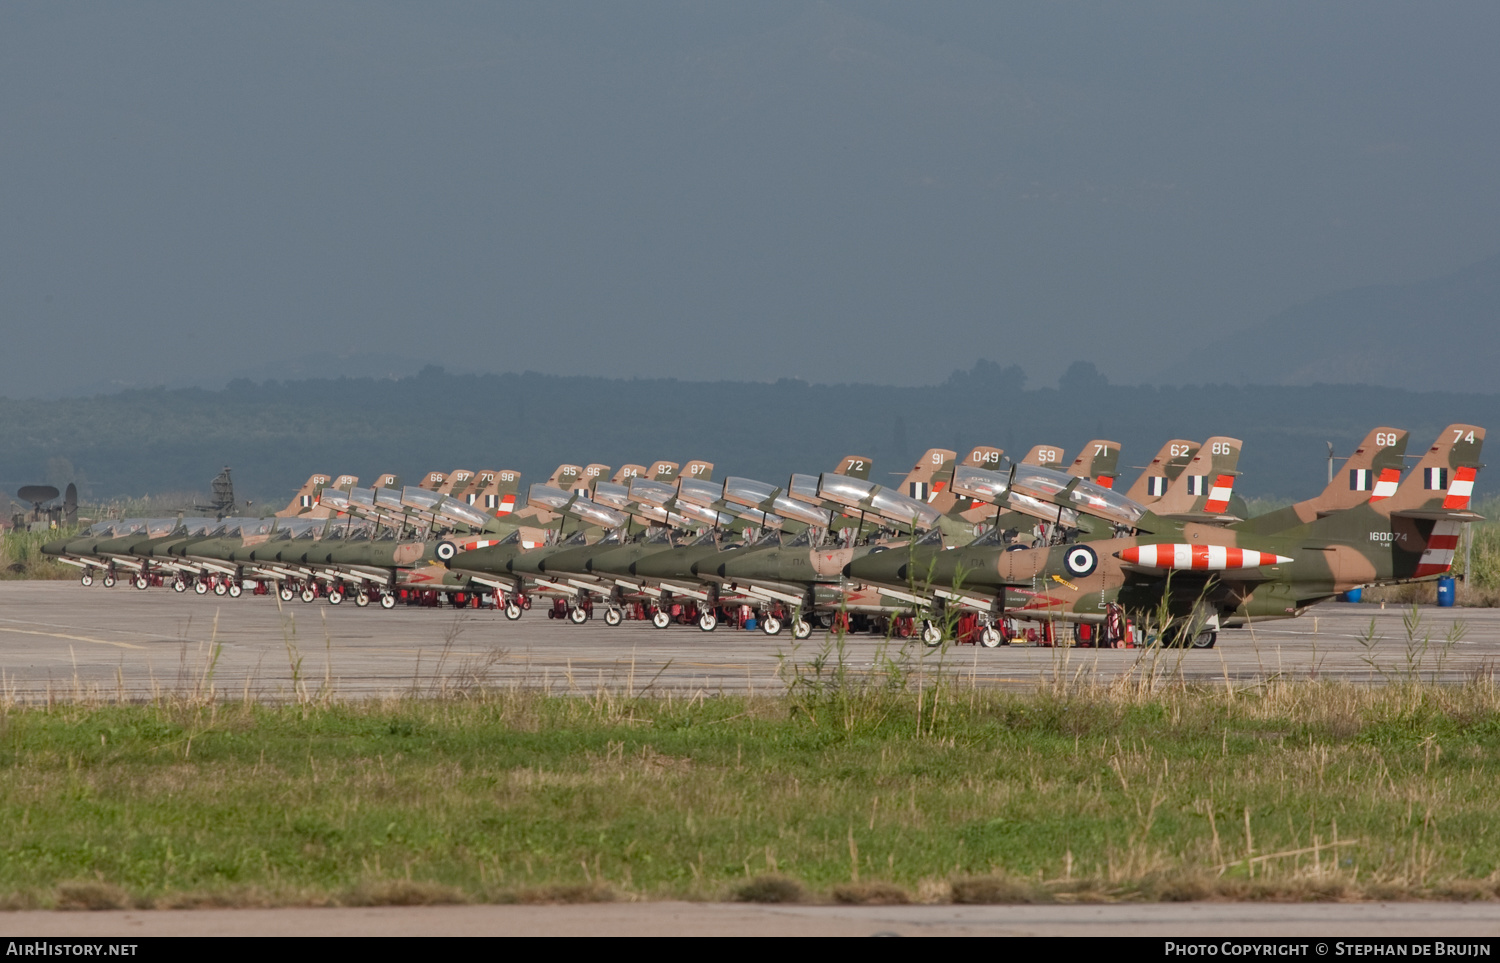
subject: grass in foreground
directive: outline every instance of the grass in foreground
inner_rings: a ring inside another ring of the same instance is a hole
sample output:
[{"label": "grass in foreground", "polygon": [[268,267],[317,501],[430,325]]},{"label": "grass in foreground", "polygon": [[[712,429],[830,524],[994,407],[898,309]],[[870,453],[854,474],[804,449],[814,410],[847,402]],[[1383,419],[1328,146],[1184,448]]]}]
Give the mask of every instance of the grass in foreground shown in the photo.
[{"label": "grass in foreground", "polygon": [[142,706],[72,705],[32,708],[0,705],[0,814],[6,857],[0,864],[0,905],[72,907],[386,903],[680,898],[878,902],[1230,898],[1496,898],[1499,862],[1500,690],[1488,682],[1455,689],[1409,684],[1370,689],[1303,682],[1237,691],[1122,687],[1012,694],[942,687],[902,692],[823,688],[776,699],[565,697],[491,690],[463,699],[265,706],[185,700]]}]

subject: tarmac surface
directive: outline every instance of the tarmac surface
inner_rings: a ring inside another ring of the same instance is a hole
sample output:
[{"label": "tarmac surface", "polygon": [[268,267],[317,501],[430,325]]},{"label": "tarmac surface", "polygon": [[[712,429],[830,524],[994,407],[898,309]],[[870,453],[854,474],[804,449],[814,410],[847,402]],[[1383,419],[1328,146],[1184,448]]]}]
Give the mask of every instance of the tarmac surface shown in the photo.
[{"label": "tarmac surface", "polygon": [[[475,685],[520,686],[565,693],[612,689],[736,694],[781,692],[783,662],[810,663],[831,641],[824,631],[803,642],[722,626],[712,634],[676,624],[663,631],[636,621],[612,629],[596,619],[580,627],[548,618],[540,607],[513,623],[492,610],[332,605],[245,595],[238,599],[63,582],[0,582],[0,697],[11,701],[140,698],[213,689],[220,697],[288,700],[329,688],[336,697],[437,694]],[[1448,941],[1500,935],[1500,905],[1472,903],[1319,904],[1138,904],[1021,906],[764,906],[664,902],[553,906],[487,906],[0,913],[0,936],[122,937],[180,935],[861,935],[1264,936],[1326,938],[1439,937]],[[1105,681],[1140,672],[1206,683],[1249,685],[1272,678],[1337,679],[1363,684],[1418,678],[1454,683],[1491,675],[1500,657],[1500,610],[1423,608],[1414,634],[1402,623],[1409,610],[1332,603],[1299,618],[1223,632],[1215,650],[1097,650],[1077,648],[946,646],[932,651],[912,642],[908,650],[930,672],[944,671],[985,686],[1029,687],[1060,678]],[[844,641],[844,661],[857,672],[894,653],[882,638],[852,634]]]},{"label": "tarmac surface", "polygon": [[[809,665],[832,640],[823,630],[802,642],[722,625],[712,634],[678,624],[663,630],[632,620],[612,629],[596,619],[581,626],[550,619],[539,605],[514,623],[495,610],[331,605],[325,601],[281,603],[273,596],[222,597],[61,582],[0,581],[0,697],[27,702],[84,698],[142,698],[212,686],[221,696],[284,700],[330,688],[339,697],[429,694],[481,685],[532,687],[560,694],[611,689],[737,694],[781,692],[788,664]],[[949,645],[930,650],[909,639],[907,651],[929,673],[943,671],[983,686],[1029,687],[1060,678],[1107,681],[1129,673],[1244,685],[1273,678],[1332,679],[1371,684],[1416,678],[1453,684],[1491,675],[1500,660],[1500,610],[1423,607],[1415,634],[1402,623],[1410,609],[1326,602],[1302,617],[1222,632],[1213,650],[1142,649],[1102,650],[1067,647]],[[849,669],[864,672],[901,648],[876,635],[848,635],[841,656]]]},{"label": "tarmac surface", "polygon": [[119,938],[167,936],[1041,936],[1218,938],[1229,937],[1307,938],[1313,941],[1301,955],[1315,957],[1319,939],[1330,957],[1340,955],[1336,939],[1439,938],[1448,945],[1491,940],[1500,932],[1500,904],[1464,903],[1264,904],[1205,903],[1018,906],[799,906],[658,902],[554,906],[478,906],[75,912],[32,911],[0,913],[0,937]]}]

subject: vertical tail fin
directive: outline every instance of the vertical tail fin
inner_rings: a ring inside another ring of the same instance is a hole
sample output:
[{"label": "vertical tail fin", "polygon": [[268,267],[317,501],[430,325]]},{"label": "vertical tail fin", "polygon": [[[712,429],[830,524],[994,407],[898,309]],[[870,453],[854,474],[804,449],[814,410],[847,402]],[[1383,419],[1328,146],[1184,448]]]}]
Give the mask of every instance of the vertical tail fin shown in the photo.
[{"label": "vertical tail fin", "polygon": [[325,474],[314,474],[308,479],[282,511],[275,513],[275,517],[293,517],[309,511],[318,503],[322,490],[330,480],[330,476]]},{"label": "vertical tail fin", "polygon": [[344,492],[348,492],[358,484],[358,477],[348,474],[338,475],[329,486]]},{"label": "vertical tail fin", "polygon": [[473,481],[475,474],[472,470],[462,469],[457,469],[447,475],[445,481],[435,490],[440,494],[447,495],[457,498],[461,497]]},{"label": "vertical tail fin", "polygon": [[598,482],[608,480],[610,476],[611,466],[600,464],[591,464],[584,467],[583,478],[587,488],[591,494]]},{"label": "vertical tail fin", "polygon": [[1048,445],[1037,445],[1032,448],[1022,460],[1022,464],[1058,469],[1062,466],[1064,455],[1064,450],[1056,446]]},{"label": "vertical tail fin", "polygon": [[1115,442],[1097,439],[1087,443],[1081,452],[1074,460],[1067,470],[1067,474],[1092,481],[1104,488],[1113,488],[1116,477],[1120,446]]},{"label": "vertical tail fin", "polygon": [[1377,502],[1387,499],[1396,493],[1404,464],[1404,456],[1409,437],[1408,431],[1380,426],[1370,432],[1334,475],[1333,479],[1319,496],[1296,507],[1308,506],[1314,515],[1353,507],[1366,501]]},{"label": "vertical tail fin", "polygon": [[385,473],[378,477],[372,487],[373,489],[394,488],[398,489],[402,488],[402,481],[399,475],[392,473]]},{"label": "vertical tail fin", "polygon": [[1444,429],[1437,439],[1391,497],[1375,504],[1376,510],[1388,514],[1403,512],[1439,512],[1464,511],[1468,509],[1485,435],[1484,428],[1465,424],[1453,424]]},{"label": "vertical tail fin", "polygon": [[868,480],[871,468],[871,459],[865,456],[851,455],[843,457],[834,473],[862,479]]},{"label": "vertical tail fin", "polygon": [[1256,534],[1268,534],[1311,522],[1321,516],[1353,508],[1367,502],[1378,503],[1395,494],[1401,474],[1408,435],[1407,431],[1381,426],[1370,431],[1317,497],[1257,516],[1234,526],[1238,530]]},{"label": "vertical tail fin", "polygon": [[898,490],[902,494],[928,504],[946,489],[951,479],[956,452],[944,449],[929,449],[918,461],[906,476]]},{"label": "vertical tail fin", "polygon": [[[943,474],[944,490],[931,503],[934,508],[946,515],[963,515],[977,508],[983,509],[983,518],[994,515],[994,506],[968,497],[953,494],[951,488],[954,471],[958,465],[998,471],[1002,463],[1004,452],[1000,448],[988,446],[977,446],[962,461],[952,463]],[[978,519],[965,517],[966,522]]]},{"label": "vertical tail fin", "polygon": [[521,474],[513,470],[485,470],[477,473],[475,484],[465,496],[465,500],[479,508],[488,515],[503,518],[516,510]]},{"label": "vertical tail fin", "polygon": [[699,460],[690,461],[684,465],[681,473],[682,477],[708,482],[712,480],[714,467],[713,463]]},{"label": "vertical tail fin", "polygon": [[572,491],[580,487],[580,481],[584,467],[570,464],[559,465],[547,482],[548,485],[568,491]]},{"label": "vertical tail fin", "polygon": [[1174,439],[1167,442],[1135,481],[1127,493],[1127,497],[1143,505],[1149,505],[1159,500],[1199,450],[1197,442],[1181,439]]},{"label": "vertical tail fin", "polygon": [[647,473],[648,469],[644,466],[633,464],[628,464],[623,466],[616,472],[611,480],[616,484],[628,485],[631,479],[639,477],[647,477]]},{"label": "vertical tail fin", "polygon": [[1152,509],[1156,515],[1177,517],[1190,516],[1205,519],[1224,518],[1232,493],[1242,441],[1224,436],[1215,436],[1206,441]]},{"label": "vertical tail fin", "polygon": [[436,491],[443,483],[446,477],[442,472],[430,471],[425,474],[423,481],[416,487],[431,491]]},{"label": "vertical tail fin", "polygon": [[665,461],[656,461],[651,467],[649,477],[653,480],[663,482],[674,482],[678,475],[680,466],[676,463]]}]

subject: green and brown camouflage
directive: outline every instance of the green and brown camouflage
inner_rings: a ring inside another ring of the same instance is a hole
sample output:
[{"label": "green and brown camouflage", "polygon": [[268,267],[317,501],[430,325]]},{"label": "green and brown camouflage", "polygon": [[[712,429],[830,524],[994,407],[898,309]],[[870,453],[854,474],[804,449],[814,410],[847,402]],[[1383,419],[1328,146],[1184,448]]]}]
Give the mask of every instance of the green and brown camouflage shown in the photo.
[{"label": "green and brown camouflage", "polygon": [[1276,533],[1243,532],[1244,521],[1226,524],[1158,518],[1156,530],[1127,537],[1011,551],[980,544],[945,552],[915,546],[853,561],[845,572],[851,578],[912,589],[914,596],[931,599],[943,590],[980,594],[994,599],[992,614],[1040,620],[1103,622],[1112,604],[1140,620],[1164,611],[1186,628],[1195,645],[1212,645],[1218,628],[1255,620],[1294,617],[1313,604],[1352,588],[1435,577],[1449,571],[1462,524],[1478,517],[1467,509],[1485,432],[1475,425],[1452,425],[1389,498],[1334,511]]},{"label": "green and brown camouflage", "polygon": [[610,480],[615,484],[628,485],[632,479],[639,477],[649,477],[649,469],[645,466],[634,464],[627,464],[620,468]]},{"label": "green and brown camouflage", "polygon": [[293,517],[312,510],[317,504],[322,490],[331,480],[330,474],[316,473],[309,478],[293,497],[285,508],[274,514],[278,517]]},{"label": "green and brown camouflage", "polygon": [[648,476],[651,480],[661,482],[674,482],[678,476],[680,467],[678,463],[667,461],[656,461],[648,470]]},{"label": "green and brown camouflage", "polygon": [[[1203,443],[1178,476],[1168,486],[1164,495],[1149,508],[1149,514],[1179,521],[1207,521],[1234,522],[1242,518],[1229,512],[1242,441],[1225,436],[1214,436]],[[1152,531],[1148,520],[1136,526]]]},{"label": "green and brown camouflage", "polygon": [[1063,449],[1057,446],[1041,444],[1033,447],[1022,460],[1021,464],[1057,469],[1061,469],[1064,459],[1065,453]]},{"label": "green and brown camouflage", "polygon": [[434,490],[439,494],[460,498],[470,485],[475,477],[475,472],[467,469],[456,469],[449,473],[441,484]]},{"label": "green and brown camouflage", "polygon": [[[943,480],[943,489],[931,502],[932,506],[944,515],[957,517],[973,528],[974,534],[978,536],[985,528],[993,526],[997,508],[993,505],[952,491],[953,470],[949,470]],[[1003,465],[1004,450],[990,446],[977,446],[957,465],[996,471]]]},{"label": "green and brown camouflage", "polygon": [[1074,477],[1086,478],[1106,489],[1113,489],[1116,481],[1120,447],[1117,442],[1101,439],[1096,439],[1088,442],[1066,470],[1066,473]]},{"label": "green and brown camouflage", "polygon": [[1201,447],[1198,443],[1183,439],[1173,439],[1165,443],[1157,455],[1145,468],[1127,492],[1126,496],[1140,505],[1149,506],[1161,498],[1166,492],[1169,486],[1182,472]]},{"label": "green and brown camouflage", "polygon": [[1382,426],[1372,430],[1336,472],[1320,495],[1281,509],[1248,519],[1236,526],[1238,530],[1254,534],[1273,533],[1313,521],[1322,515],[1355,507],[1369,501],[1380,502],[1396,493],[1404,467],[1404,457],[1409,435],[1405,430]]}]

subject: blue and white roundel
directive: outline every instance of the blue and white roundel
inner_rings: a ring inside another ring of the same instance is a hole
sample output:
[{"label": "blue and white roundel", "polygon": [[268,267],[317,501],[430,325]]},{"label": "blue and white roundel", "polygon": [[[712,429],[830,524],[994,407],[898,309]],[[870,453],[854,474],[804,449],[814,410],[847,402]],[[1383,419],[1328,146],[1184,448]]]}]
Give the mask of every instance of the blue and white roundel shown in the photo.
[{"label": "blue and white roundel", "polygon": [[1064,565],[1070,573],[1076,576],[1086,576],[1090,574],[1096,569],[1098,561],[1097,556],[1093,549],[1085,545],[1077,545],[1068,549],[1064,557]]}]

